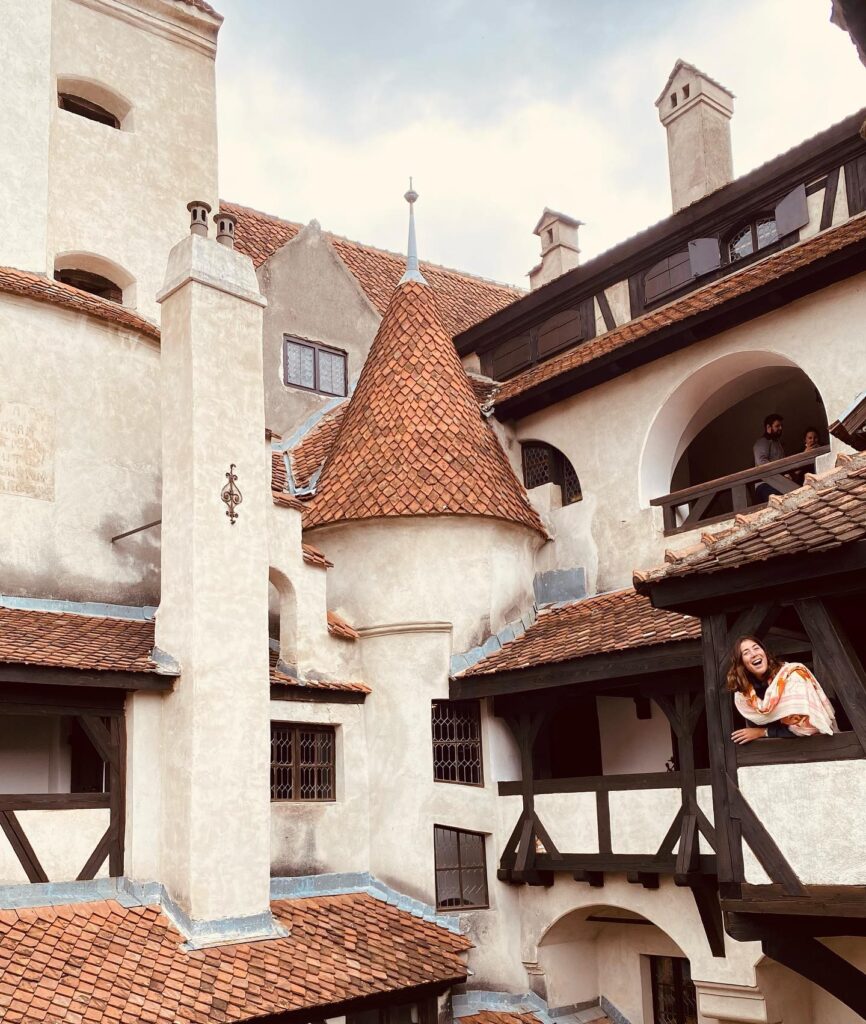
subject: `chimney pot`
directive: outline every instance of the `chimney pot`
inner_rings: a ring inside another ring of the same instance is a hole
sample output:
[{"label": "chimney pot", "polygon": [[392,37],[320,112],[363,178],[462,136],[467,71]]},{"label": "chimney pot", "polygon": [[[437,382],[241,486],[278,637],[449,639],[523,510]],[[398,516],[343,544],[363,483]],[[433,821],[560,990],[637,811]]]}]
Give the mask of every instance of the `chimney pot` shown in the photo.
[{"label": "chimney pot", "polygon": [[210,214],[211,208],[209,204],[203,201],[193,201],[187,204],[187,208],[190,213],[190,233],[204,237],[208,236],[208,215]]},{"label": "chimney pot", "polygon": [[217,242],[229,248],[233,248],[235,239],[235,231],[237,219],[234,215],[222,212],[213,216],[217,224]]}]

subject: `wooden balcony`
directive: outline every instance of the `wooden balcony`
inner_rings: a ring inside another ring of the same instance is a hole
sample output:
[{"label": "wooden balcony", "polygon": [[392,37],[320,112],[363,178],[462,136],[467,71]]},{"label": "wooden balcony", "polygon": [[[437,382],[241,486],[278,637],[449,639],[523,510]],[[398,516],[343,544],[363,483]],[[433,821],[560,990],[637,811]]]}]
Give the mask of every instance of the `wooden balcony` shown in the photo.
[{"label": "wooden balcony", "polygon": [[650,501],[650,505],[663,508],[664,534],[668,536],[695,529],[764,507],[765,502],[756,501],[755,488],[763,482],[782,494],[794,490],[799,486],[787,474],[812,467],[816,458],[830,452],[830,446],[822,446],[778,460],[676,491]]}]

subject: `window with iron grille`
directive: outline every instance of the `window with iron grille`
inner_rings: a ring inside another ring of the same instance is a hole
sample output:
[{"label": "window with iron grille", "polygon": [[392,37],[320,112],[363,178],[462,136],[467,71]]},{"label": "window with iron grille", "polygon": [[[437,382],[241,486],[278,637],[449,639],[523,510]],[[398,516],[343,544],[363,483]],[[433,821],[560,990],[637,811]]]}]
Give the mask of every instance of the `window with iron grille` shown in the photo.
[{"label": "window with iron grille", "polygon": [[432,701],[432,726],[434,777],[435,781],[483,786],[481,728],[479,706],[476,701]]},{"label": "window with iron grille", "polygon": [[550,445],[539,442],[522,443],[522,457],[524,484],[528,490],[549,483],[560,485],[563,505],[574,503],[583,499],[578,477],[570,461],[557,449]]},{"label": "window with iron grille", "polygon": [[483,834],[443,826],[434,825],[434,854],[436,885],[436,903],[438,909],[481,909],[489,906],[487,885],[485,851],[485,838]]},{"label": "window with iron grille", "polygon": [[311,341],[284,336],[284,384],[337,396],[345,396],[347,392],[347,357],[345,352],[327,347]]},{"label": "window with iron grille", "polygon": [[271,800],[276,801],[333,801],[335,797],[335,731],[333,727],[276,722],[271,722]]}]

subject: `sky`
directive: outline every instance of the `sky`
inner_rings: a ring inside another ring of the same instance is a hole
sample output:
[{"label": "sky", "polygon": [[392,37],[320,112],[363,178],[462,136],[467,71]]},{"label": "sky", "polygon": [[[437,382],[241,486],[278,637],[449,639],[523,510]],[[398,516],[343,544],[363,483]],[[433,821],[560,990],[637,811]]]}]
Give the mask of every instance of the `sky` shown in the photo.
[{"label": "sky", "polygon": [[580,219],[581,259],[590,258],[671,213],[665,140],[654,103],[678,57],[691,62],[736,94],[732,131],[735,176],[753,168],[866,105],[866,73],[847,34],[829,22],[829,0],[393,0],[213,0],[224,17],[217,61],[221,197],[296,221],[318,220],[325,230],[390,250],[405,251],[407,209],[402,197],[411,174],[419,195],[416,213],[420,258],[525,287],[527,272],[539,259],[539,241],[532,230],[545,205]]}]

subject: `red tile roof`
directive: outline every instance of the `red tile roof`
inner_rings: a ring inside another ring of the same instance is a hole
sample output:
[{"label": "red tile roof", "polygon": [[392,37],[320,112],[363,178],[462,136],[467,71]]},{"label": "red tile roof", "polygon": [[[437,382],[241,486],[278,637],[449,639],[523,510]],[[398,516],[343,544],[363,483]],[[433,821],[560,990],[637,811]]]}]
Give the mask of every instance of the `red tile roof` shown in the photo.
[{"label": "red tile roof", "polygon": [[334,563],[328,560],[324,553],[313,545],[308,543],[303,543],[302,548],[303,560],[307,563],[325,569],[332,568]]},{"label": "red tile roof", "polygon": [[304,518],[305,529],[345,520],[422,515],[474,515],[514,521],[547,535],[515,476],[492,430],[482,417],[473,392],[451,340],[440,319],[431,287],[411,280],[398,286],[385,314],[318,481],[315,497],[308,503]]},{"label": "red tile roof", "polygon": [[[455,1018],[462,1024],[541,1024],[539,1018],[533,1013],[499,1012],[501,1011],[484,1010],[471,1015]],[[604,1020],[593,1021],[593,1024],[604,1024]]]},{"label": "red tile roof", "polygon": [[314,690],[322,692],[352,692],[366,694],[372,693],[371,687],[361,682],[353,681],[318,680],[314,679],[300,678],[283,673],[277,669],[279,654],[272,647],[269,652],[270,658],[270,682],[272,687],[288,689],[309,690]]},{"label": "red tile roof", "polygon": [[849,247],[862,248],[866,237],[866,214],[861,214],[834,228],[829,229],[734,273],[674,300],[655,310],[532,367],[503,383],[494,398],[494,406],[499,406],[513,398],[531,391],[539,385],[580,367],[676,323],[685,323],[692,317],[706,312]]},{"label": "red tile roof", "polygon": [[349,403],[344,401],[327,413],[309,429],[291,451],[290,455],[293,479],[296,487],[303,488],[308,487],[313,474],[322,466],[336,439],[344,415]]},{"label": "red tile roof", "polygon": [[785,495],[772,495],[768,507],[752,513],[738,515],[731,526],[717,531],[704,533],[699,544],[690,548],[665,552],[666,564],[634,574],[635,586],[644,592],[650,584],[663,579],[701,573],[709,573],[786,555],[820,552],[866,538],[866,453],[853,456],[839,455],[836,469],[819,475],[807,475],[804,486]]},{"label": "red tile roof", "polygon": [[100,320],[131,329],[158,340],[160,333],[158,326],[123,306],[39,274],[8,267],[0,267],[0,291],[63,307],[73,312],[85,314]]},{"label": "red tile roof", "polygon": [[154,622],[150,621],[47,611],[0,607],[0,662],[85,670],[104,670],[134,672],[152,672],[157,669],[151,658],[154,642]]},{"label": "red tile roof", "polygon": [[357,640],[360,634],[340,616],[336,612],[328,611],[327,614],[328,630],[331,635],[344,640],[353,641]]},{"label": "red tile roof", "polygon": [[[421,271],[436,293],[443,321],[452,335],[464,330],[503,308],[524,294],[522,290],[422,261]],[[384,314],[391,296],[405,269],[405,256],[378,249],[334,235],[326,233],[327,238],[379,313]],[[250,256],[257,267],[300,231],[304,225],[284,220],[234,203],[221,201],[221,209],[238,217],[235,239],[236,248]]]},{"label": "red tile roof", "polygon": [[273,902],[272,909],[277,920],[290,931],[285,938],[184,952],[180,935],[156,906],[124,907],[114,901],[0,911],[0,1018],[7,1024],[129,1024],[140,1021],[174,1024],[222,1024],[293,1011],[320,1011],[310,1016],[325,1017],[322,1008],[424,985],[462,983],[467,972],[460,956],[470,945],[466,939],[363,893]]},{"label": "red tile roof", "polygon": [[460,676],[476,676],[553,664],[590,655],[628,650],[699,638],[701,634],[699,619],[654,608],[648,599],[631,589],[624,589],[541,610],[535,622],[524,633],[464,671]]}]

